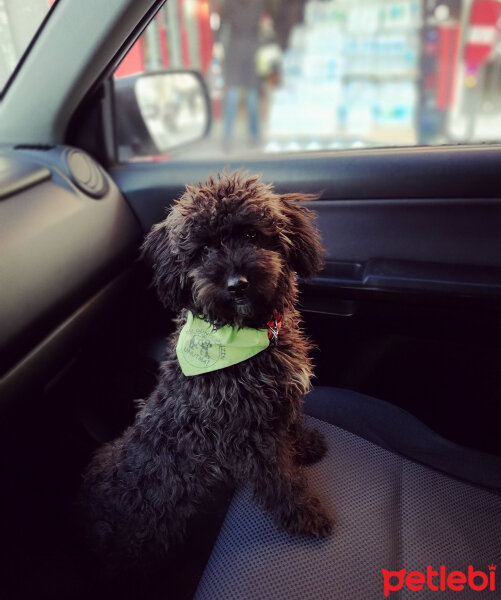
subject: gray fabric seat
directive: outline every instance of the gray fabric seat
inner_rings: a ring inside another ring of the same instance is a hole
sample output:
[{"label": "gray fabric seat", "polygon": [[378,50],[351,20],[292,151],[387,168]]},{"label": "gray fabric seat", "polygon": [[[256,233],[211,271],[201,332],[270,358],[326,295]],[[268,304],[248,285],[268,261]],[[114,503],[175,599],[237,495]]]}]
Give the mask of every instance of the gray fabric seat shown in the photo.
[{"label": "gray fabric seat", "polygon": [[[328,455],[319,463],[307,469],[310,485],[337,522],[334,533],[328,540],[293,537],[275,527],[270,518],[251,501],[249,488],[237,490],[195,596],[196,600],[330,600],[336,598],[357,600],[383,598],[383,569],[394,571],[403,569],[425,572],[428,565],[467,572],[468,564],[489,574],[488,565],[501,560],[501,496],[493,490],[463,481],[410,459],[347,430],[331,423],[307,415],[306,422],[324,432],[329,448]],[[490,482],[501,469],[501,459],[470,451],[469,470],[476,460],[480,468],[485,462]],[[389,598],[436,598],[437,594],[426,586],[418,593],[404,587],[398,592],[391,592]],[[444,440],[423,426],[422,433],[428,444],[431,458],[438,454],[433,445],[443,449]],[[331,403],[336,401],[336,394],[351,398],[354,402],[368,399],[344,390],[327,390]],[[460,598],[494,597],[494,593],[472,591],[467,584]],[[458,593],[445,589],[438,597],[457,597]],[[416,438],[415,446],[423,457],[422,441]],[[449,463],[440,455],[440,465]]]}]

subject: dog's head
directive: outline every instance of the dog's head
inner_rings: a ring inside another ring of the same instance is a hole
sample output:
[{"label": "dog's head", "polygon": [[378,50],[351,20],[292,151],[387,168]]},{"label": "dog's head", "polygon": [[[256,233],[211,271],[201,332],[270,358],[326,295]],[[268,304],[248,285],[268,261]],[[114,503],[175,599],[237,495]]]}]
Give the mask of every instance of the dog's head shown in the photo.
[{"label": "dog's head", "polygon": [[257,176],[236,172],[221,174],[198,186],[188,186],[181,198],[175,202],[166,219],[152,228],[143,245],[143,250],[152,260],[155,272],[154,279],[162,303],[176,311],[186,307],[216,325],[228,324],[251,327],[263,327],[274,309],[282,311],[296,301],[295,274],[308,279],[322,268],[322,249],[318,231],[314,225],[314,213],[300,203],[317,197],[303,194],[277,194]]}]

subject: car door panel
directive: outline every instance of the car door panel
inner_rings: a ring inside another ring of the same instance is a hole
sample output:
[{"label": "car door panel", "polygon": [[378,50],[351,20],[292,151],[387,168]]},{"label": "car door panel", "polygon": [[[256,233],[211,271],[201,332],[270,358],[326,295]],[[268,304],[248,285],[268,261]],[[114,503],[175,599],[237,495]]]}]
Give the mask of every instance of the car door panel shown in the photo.
[{"label": "car door panel", "polygon": [[[501,265],[501,192],[494,166],[501,158],[500,149],[446,149],[439,148],[372,151],[282,158],[248,161],[244,165],[249,171],[262,173],[264,181],[273,183],[278,192],[322,192],[321,199],[308,203],[316,211],[326,253],[326,268],[315,284],[324,287],[326,292],[336,287],[353,286],[357,289],[438,292],[453,295],[482,296],[499,293],[498,270]],[[121,165],[111,171],[138,218],[145,234],[155,222],[162,220],[172,200],[180,196],[186,183],[193,183],[224,168],[224,164],[174,163]]]},{"label": "car door panel", "polygon": [[[73,338],[68,334],[67,320],[74,322],[75,314],[92,313],[95,303],[90,300],[131,265],[142,237],[137,221],[113,181],[99,168],[107,184],[107,190],[99,199],[85,193],[76,184],[66,162],[68,148],[59,146],[48,150],[4,150],[1,155],[6,158],[2,173],[5,195],[0,201],[0,240],[2,305],[0,333],[2,398],[7,398],[21,381],[34,380],[34,357],[50,363],[47,358],[55,354],[47,349],[54,346],[54,337],[58,331],[69,347]],[[32,173],[44,175],[27,181],[25,164],[39,165]],[[26,370],[26,360],[31,366]]]}]

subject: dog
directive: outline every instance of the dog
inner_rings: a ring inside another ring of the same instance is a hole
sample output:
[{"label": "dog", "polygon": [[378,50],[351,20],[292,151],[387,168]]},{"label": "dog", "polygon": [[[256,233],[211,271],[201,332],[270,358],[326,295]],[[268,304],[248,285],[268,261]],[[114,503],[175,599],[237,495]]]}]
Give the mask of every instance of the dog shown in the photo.
[{"label": "dog", "polygon": [[323,251],[313,212],[302,204],[319,196],[299,194],[277,194],[256,175],[224,172],[196,186],[188,185],[180,199],[175,201],[166,219],[153,227],[143,243],[143,255],[152,262],[154,285],[163,304],[177,313],[176,329],[168,341],[167,358],[161,365],[157,387],[138,411],[134,424],[95,454],[84,477],[82,502],[85,508],[87,535],[95,551],[106,561],[130,563],[159,552],[165,552],[183,539],[189,521],[220,486],[251,484],[254,501],[271,514],[276,525],[293,534],[323,537],[332,533],[332,520],[308,488],[303,466],[321,460],[327,449],[320,432],[304,428],[302,417],[303,396],[309,391],[312,367],[309,355],[311,345],[302,332],[297,303],[297,276],[310,279],[323,266]]}]

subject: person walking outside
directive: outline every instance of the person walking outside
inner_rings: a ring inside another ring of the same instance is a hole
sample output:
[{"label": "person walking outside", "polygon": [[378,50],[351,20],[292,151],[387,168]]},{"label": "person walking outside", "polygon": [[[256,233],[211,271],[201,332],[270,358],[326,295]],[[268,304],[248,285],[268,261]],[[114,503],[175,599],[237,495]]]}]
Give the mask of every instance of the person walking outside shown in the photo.
[{"label": "person walking outside", "polygon": [[254,146],[258,143],[260,134],[259,111],[259,79],[256,69],[256,55],[259,45],[259,35],[260,21],[265,9],[265,0],[225,0],[221,15],[222,24],[229,28],[229,39],[225,54],[225,72],[226,88],[223,118],[223,145],[227,150],[232,143],[234,125],[239,103],[240,88],[245,88],[250,141]]}]

